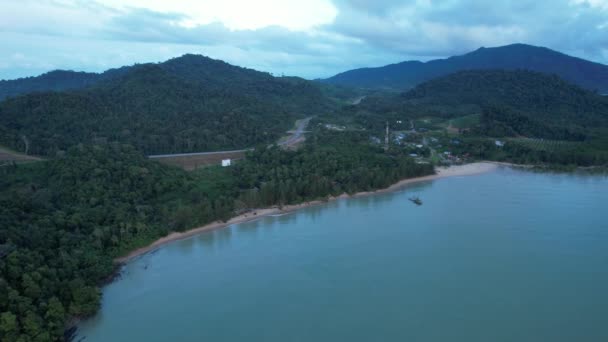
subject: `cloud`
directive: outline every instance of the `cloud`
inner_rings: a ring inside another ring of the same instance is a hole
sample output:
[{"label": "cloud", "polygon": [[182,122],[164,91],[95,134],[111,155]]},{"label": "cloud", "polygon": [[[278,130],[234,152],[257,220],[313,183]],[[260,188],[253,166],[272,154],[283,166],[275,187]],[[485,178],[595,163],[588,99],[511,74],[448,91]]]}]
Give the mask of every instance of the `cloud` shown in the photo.
[{"label": "cloud", "polygon": [[608,62],[608,0],[557,0],[553,1],[523,0],[516,1],[504,0],[372,0],[265,0],[255,1],[233,0],[211,1],[187,0],[22,0],[0,2],[0,61],[0,79],[31,75],[55,68],[63,68],[96,71],[132,63],[160,61],[185,53],[200,53],[235,64],[280,74],[284,73],[312,78],[328,76],[354,67],[377,66],[409,59],[430,59],[464,53],[482,46],[496,46],[519,42],[544,46],[604,63]]},{"label": "cloud", "polygon": [[217,21],[221,22],[232,30],[252,30],[270,26],[279,26],[294,30],[301,30],[331,22],[338,12],[330,0],[258,0],[254,1],[232,0],[211,1],[191,0],[175,0],[171,1],[163,0],[96,0],[104,5],[125,10],[137,8],[162,13],[180,13],[184,15],[177,23],[182,26],[191,28],[200,25],[206,25]]},{"label": "cloud", "polygon": [[[608,48],[606,41],[608,24],[608,0],[563,0],[551,1],[525,0],[514,1],[508,0],[456,0],[434,1],[428,0],[394,1],[383,0],[381,7],[390,11],[374,9],[365,12],[365,3],[361,0],[339,0],[338,5],[338,15],[333,24],[327,26],[327,30],[346,36],[360,39],[369,45],[397,53],[426,56],[446,56],[466,52],[481,46],[496,46],[517,42],[544,45],[569,52],[576,51],[584,51],[589,55],[598,56]],[[574,37],[584,37],[577,41]]]}]

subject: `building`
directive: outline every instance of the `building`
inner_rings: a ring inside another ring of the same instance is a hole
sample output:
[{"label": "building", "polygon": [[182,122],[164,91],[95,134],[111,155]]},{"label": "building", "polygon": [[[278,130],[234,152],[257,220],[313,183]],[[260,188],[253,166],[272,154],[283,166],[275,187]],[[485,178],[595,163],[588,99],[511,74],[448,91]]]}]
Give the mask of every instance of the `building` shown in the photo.
[{"label": "building", "polygon": [[221,163],[222,167],[226,167],[231,165],[231,159],[223,159]]},{"label": "building", "polygon": [[504,141],[496,140],[495,143],[495,145],[499,147],[503,147],[505,144],[505,142]]}]

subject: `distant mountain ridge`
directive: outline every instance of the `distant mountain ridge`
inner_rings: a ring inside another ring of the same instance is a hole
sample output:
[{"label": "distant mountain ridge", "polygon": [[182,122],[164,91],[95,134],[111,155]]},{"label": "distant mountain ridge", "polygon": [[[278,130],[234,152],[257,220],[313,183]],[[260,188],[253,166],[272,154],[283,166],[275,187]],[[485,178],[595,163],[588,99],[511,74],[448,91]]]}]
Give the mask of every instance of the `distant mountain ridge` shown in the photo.
[{"label": "distant mountain ridge", "polygon": [[547,48],[521,44],[513,44],[505,46],[492,48],[482,48],[466,54],[445,59],[433,60],[428,62],[410,61],[374,68],[355,69],[338,74],[322,81],[332,84],[336,84],[367,88],[386,88],[398,90],[404,90],[412,88],[421,83],[438,77],[465,70],[485,69],[528,70],[557,75],[566,80],[587,89],[604,93],[608,93],[608,66],[564,54]]},{"label": "distant mountain ridge", "polygon": [[68,70],[54,70],[38,76],[29,77],[10,80],[0,80],[0,101],[6,98],[34,92],[59,91],[78,89],[84,88],[92,85],[104,80],[107,80],[122,76],[133,67],[122,67],[115,69],[110,69],[102,73],[97,73],[83,72]]}]

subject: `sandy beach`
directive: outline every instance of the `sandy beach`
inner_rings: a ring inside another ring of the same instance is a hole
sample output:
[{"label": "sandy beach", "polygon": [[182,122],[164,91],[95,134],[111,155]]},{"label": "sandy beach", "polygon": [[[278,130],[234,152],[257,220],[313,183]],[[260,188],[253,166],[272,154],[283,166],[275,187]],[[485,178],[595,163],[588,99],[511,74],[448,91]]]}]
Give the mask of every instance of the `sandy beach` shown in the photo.
[{"label": "sandy beach", "polygon": [[137,257],[150,252],[169,242],[184,239],[205,232],[255,220],[266,216],[283,214],[295,211],[304,208],[323,204],[329,201],[337,200],[342,198],[357,197],[389,192],[398,190],[408,184],[450,177],[475,175],[485,173],[494,170],[499,166],[495,163],[485,162],[478,162],[469,164],[447,167],[436,168],[436,174],[427,176],[406,179],[398,182],[387,188],[368,192],[362,192],[351,195],[346,194],[336,197],[332,197],[325,201],[320,200],[307,202],[295,205],[288,205],[281,208],[277,206],[268,208],[258,209],[252,210],[244,214],[234,217],[226,222],[217,221],[206,225],[183,232],[174,232],[164,237],[157,240],[148,246],[137,249],[122,257],[115,259],[116,263],[125,263]]}]

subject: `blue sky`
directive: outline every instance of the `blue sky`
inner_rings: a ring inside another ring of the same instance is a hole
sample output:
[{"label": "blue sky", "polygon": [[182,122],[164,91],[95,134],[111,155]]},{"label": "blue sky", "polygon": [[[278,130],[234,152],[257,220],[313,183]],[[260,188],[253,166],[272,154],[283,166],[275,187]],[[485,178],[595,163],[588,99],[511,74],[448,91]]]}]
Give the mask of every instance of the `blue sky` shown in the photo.
[{"label": "blue sky", "polygon": [[35,75],[54,69],[97,71],[137,63],[161,61],[187,53],[199,53],[234,64],[279,74],[294,75],[310,78],[325,77],[353,68],[383,65],[411,59],[427,60],[465,53],[481,46],[490,47],[519,42],[549,47],[569,54],[608,64],[608,0],[343,0],[106,0],[0,0],[0,80]]}]

